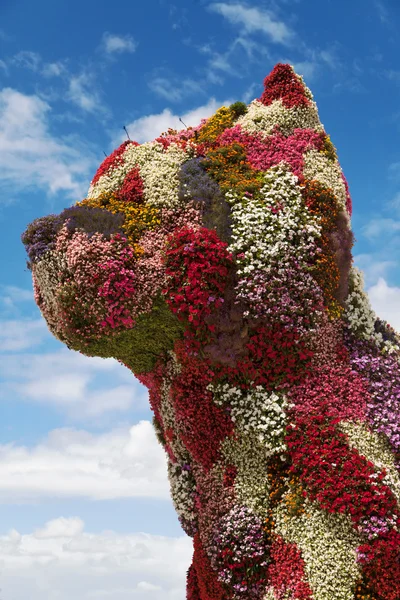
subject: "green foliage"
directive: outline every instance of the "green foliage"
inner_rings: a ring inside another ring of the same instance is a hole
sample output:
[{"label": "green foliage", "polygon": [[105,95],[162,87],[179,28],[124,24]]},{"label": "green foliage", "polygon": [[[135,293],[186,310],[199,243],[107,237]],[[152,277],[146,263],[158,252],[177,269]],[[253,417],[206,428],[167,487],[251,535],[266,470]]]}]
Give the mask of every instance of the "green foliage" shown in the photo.
[{"label": "green foliage", "polygon": [[158,297],[154,302],[152,310],[148,313],[139,316],[134,327],[120,333],[113,337],[108,337],[90,342],[88,346],[78,349],[83,353],[89,356],[99,356],[105,358],[112,357],[122,362],[136,374],[148,372],[153,369],[158,359],[169,350],[172,350],[175,341],[183,335],[184,326],[170,310],[162,297]]},{"label": "green foliage", "polygon": [[165,449],[166,445],[166,441],[164,436],[162,427],[161,427],[159,422],[155,416],[156,415],[153,415],[152,422],[156,435],[158,441]]},{"label": "green foliage", "polygon": [[247,112],[247,106],[244,102],[237,101],[229,106],[229,108],[233,115],[235,119],[236,119],[243,115]]}]

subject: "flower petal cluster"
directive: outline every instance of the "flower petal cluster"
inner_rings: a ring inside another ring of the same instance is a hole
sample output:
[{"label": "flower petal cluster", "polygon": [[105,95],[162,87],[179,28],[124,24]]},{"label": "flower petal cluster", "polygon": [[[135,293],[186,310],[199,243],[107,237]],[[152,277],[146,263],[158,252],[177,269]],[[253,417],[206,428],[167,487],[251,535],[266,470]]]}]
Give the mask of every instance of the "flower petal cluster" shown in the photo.
[{"label": "flower petal cluster", "polygon": [[352,266],[351,202],[348,185],[338,161],[336,150],[320,121],[312,93],[290,65],[278,64],[265,79],[263,94],[247,106],[242,101],[220,108],[197,126],[163,132],[155,140],[142,144],[128,140],[103,161],[93,178],[86,198],[58,214],[35,219],[22,236],[28,255],[36,301],[52,333],[71,348],[89,356],[112,357],[123,363],[148,389],[156,437],[166,452],[172,501],[184,532],[193,538],[194,556],[187,574],[187,600],[400,600],[400,336],[371,309],[360,272]]}]

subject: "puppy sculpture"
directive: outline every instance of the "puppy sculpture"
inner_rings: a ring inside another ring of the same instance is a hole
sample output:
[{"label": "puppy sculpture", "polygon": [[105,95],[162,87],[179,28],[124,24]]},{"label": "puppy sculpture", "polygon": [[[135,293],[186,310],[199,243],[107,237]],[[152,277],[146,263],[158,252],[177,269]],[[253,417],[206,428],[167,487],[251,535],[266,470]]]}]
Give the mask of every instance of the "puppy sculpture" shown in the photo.
[{"label": "puppy sculpture", "polygon": [[126,141],[103,162],[93,179],[86,199],[60,213],[35,220],[22,236],[29,256],[36,301],[52,333],[71,348],[89,356],[114,357],[129,368],[148,389],[156,434],[167,454],[172,499],[184,531],[194,539],[194,556],[186,578],[188,600],[400,600],[400,367],[400,341],[396,333],[373,313],[364,290],[361,274],[352,266],[351,199],[332,143],[321,125],[311,91],[289,65],[278,64],[266,79],[263,95],[248,106],[240,102],[221,108],[197,127],[165,133],[149,144]]}]

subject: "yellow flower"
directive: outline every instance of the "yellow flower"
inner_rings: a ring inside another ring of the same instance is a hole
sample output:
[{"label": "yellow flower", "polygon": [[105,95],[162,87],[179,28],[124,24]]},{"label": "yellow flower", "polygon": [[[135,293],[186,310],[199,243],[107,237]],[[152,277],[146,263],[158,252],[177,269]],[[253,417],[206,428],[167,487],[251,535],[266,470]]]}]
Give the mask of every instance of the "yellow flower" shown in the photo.
[{"label": "yellow flower", "polygon": [[138,256],[144,252],[138,244],[138,240],[146,231],[155,229],[161,224],[160,213],[160,209],[143,204],[128,203],[117,199],[114,195],[100,196],[96,198],[87,198],[76,204],[79,206],[87,206],[106,209],[114,214],[120,213],[125,216],[124,222],[122,228],[135,252]]}]

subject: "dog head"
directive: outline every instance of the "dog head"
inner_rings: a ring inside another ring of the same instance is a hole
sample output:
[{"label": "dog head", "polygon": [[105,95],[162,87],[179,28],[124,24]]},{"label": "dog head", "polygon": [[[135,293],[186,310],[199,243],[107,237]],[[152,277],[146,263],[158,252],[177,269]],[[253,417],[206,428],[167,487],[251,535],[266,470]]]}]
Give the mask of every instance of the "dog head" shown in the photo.
[{"label": "dog head", "polygon": [[349,220],[351,204],[346,183],[331,142],[321,125],[311,92],[289,65],[277,65],[266,79],[263,95],[248,106],[240,102],[221,109],[195,127],[164,133],[154,141],[142,144],[128,140],[103,161],[92,181],[86,198],[61,213],[34,220],[23,235],[32,271],[36,301],[52,333],[71,348],[91,356],[116,357],[138,374],[151,371],[159,358],[174,347],[175,341],[187,334],[197,338],[202,349],[211,359],[232,364],[247,352],[248,325],[257,322],[292,331],[297,336],[308,335],[329,312],[331,318],[341,318],[347,291],[352,241]]}]

